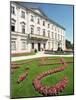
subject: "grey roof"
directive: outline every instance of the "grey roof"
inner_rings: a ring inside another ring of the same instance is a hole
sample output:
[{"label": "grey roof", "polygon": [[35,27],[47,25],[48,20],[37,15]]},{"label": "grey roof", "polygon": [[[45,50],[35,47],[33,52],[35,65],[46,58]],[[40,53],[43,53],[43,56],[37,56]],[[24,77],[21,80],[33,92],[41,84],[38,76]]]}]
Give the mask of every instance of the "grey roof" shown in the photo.
[{"label": "grey roof", "polygon": [[[57,26],[65,30],[65,28],[64,27],[53,20],[49,18],[48,17],[42,10],[41,8],[32,8],[25,6],[21,5],[20,2],[13,2],[12,0],[12,2],[17,4],[25,9],[25,8],[40,16],[47,20],[51,22]],[[39,10],[42,14],[42,15],[34,11],[35,9]]]}]

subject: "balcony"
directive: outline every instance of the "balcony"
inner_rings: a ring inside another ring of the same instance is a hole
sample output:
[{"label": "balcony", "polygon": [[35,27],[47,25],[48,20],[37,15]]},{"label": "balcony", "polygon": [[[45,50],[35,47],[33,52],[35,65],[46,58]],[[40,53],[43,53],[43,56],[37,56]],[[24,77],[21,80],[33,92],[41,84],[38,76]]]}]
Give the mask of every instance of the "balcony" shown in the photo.
[{"label": "balcony", "polygon": [[28,36],[27,33],[24,33],[24,34],[20,32],[16,32],[15,30],[15,32],[11,31],[11,34],[15,36],[19,36],[26,37]]},{"label": "balcony", "polygon": [[27,36],[31,39],[35,39],[42,40],[48,40],[49,38],[50,37],[40,35],[34,34],[30,34]]}]

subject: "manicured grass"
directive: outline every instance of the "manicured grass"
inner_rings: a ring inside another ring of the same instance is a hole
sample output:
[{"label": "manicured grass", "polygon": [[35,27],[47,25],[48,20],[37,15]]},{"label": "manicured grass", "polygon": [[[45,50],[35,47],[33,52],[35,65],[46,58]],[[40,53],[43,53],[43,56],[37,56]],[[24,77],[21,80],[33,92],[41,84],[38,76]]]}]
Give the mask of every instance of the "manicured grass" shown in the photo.
[{"label": "manicured grass", "polygon": [[[57,66],[57,64],[53,65],[44,66],[42,67],[43,66],[39,67],[39,65],[38,67],[39,61],[37,61],[34,59],[33,58],[33,62],[26,64],[21,65],[19,69],[18,69],[12,74],[11,75],[11,98],[26,97],[32,97],[39,96],[43,96],[43,95],[39,93],[35,90],[33,84],[32,86],[32,82],[37,75],[42,72],[46,71],[50,69],[53,69],[57,67],[62,66],[58,64]],[[74,93],[74,83],[73,76],[74,78],[73,69],[73,63],[69,63],[67,67],[64,71],[53,74],[46,77],[41,80],[42,84],[48,85],[50,86],[54,85],[60,81],[58,80],[60,80],[65,76],[67,76],[69,81],[68,85],[67,86],[64,90],[63,92],[59,93],[59,95],[73,95]],[[29,73],[26,79],[19,84],[17,84],[17,80],[20,74],[22,74],[24,72],[25,68],[29,68]],[[74,59],[71,57],[66,57],[65,58],[64,57],[65,61],[69,61]],[[16,63],[25,62],[23,61],[17,61]],[[56,63],[58,61],[57,59]],[[52,62],[54,61],[49,61]]]}]

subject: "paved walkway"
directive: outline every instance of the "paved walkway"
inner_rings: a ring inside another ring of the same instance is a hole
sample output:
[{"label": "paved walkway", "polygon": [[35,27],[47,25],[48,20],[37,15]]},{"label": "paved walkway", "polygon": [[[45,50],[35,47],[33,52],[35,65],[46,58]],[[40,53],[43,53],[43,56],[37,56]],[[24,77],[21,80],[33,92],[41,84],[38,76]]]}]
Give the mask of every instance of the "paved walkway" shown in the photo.
[{"label": "paved walkway", "polygon": [[51,57],[55,56],[66,57],[73,57],[72,53],[71,55],[54,55],[48,54],[44,54],[44,52],[38,52],[36,55],[26,56],[13,57],[11,57],[11,61],[12,61],[25,60],[30,59],[42,57]]}]

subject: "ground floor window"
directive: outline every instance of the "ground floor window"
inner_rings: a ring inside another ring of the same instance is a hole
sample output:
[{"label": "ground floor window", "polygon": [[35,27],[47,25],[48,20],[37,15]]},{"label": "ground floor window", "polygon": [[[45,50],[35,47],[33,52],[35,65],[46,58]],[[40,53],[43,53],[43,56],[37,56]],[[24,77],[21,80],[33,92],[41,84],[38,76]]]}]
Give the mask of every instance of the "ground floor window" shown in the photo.
[{"label": "ground floor window", "polygon": [[45,48],[45,43],[43,44],[44,46],[44,50]]},{"label": "ground floor window", "polygon": [[22,41],[22,50],[26,50],[26,42]]},{"label": "ground floor window", "polygon": [[12,50],[16,50],[16,41],[11,41],[11,48]]},{"label": "ground floor window", "polygon": [[34,43],[32,43],[32,49],[34,49]]},{"label": "ground floor window", "polygon": [[48,42],[48,49],[50,49],[50,42]]}]

